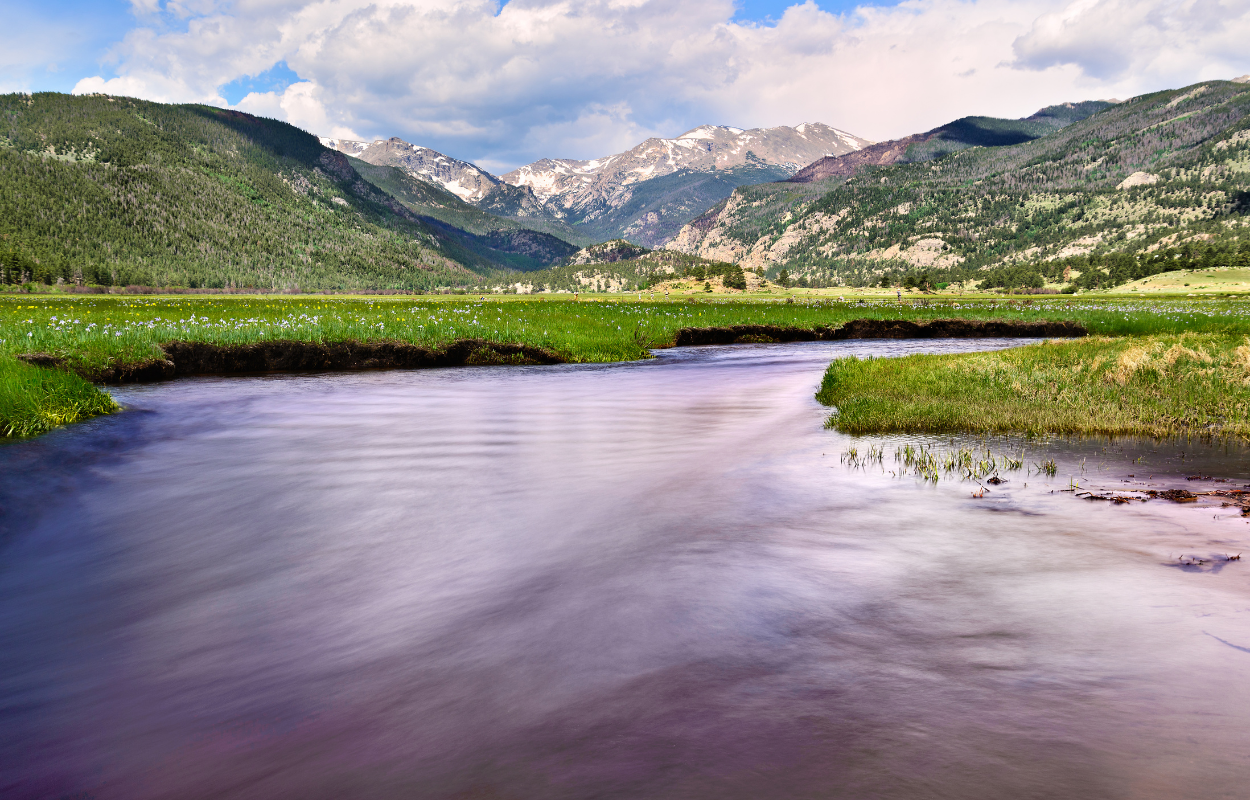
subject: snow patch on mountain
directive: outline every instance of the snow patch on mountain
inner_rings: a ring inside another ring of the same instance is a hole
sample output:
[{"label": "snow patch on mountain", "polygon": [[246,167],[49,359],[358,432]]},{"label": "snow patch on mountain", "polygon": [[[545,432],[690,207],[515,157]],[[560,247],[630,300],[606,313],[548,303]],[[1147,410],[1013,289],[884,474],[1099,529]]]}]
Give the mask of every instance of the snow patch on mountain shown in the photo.
[{"label": "snow patch on mountain", "polygon": [[473,202],[481,199],[502,182],[500,179],[468,162],[461,161],[425,147],[406,142],[396,137],[376,140],[371,143],[322,137],[320,141],[325,146],[375,165],[398,167],[415,178],[437,184],[466,201]]},{"label": "snow patch on mountain", "polygon": [[671,139],[652,138],[623,153],[586,161],[566,159],[543,159],[505,174],[502,179],[513,186],[526,186],[557,215],[578,220],[587,219],[627,201],[632,184],[684,170],[713,170],[730,168],[752,163],[783,166],[794,171],[830,153],[841,154],[860,149],[873,142],[821,123],[804,123],[796,127],[781,126],[758,129],[743,129],[730,126],[702,125]]}]

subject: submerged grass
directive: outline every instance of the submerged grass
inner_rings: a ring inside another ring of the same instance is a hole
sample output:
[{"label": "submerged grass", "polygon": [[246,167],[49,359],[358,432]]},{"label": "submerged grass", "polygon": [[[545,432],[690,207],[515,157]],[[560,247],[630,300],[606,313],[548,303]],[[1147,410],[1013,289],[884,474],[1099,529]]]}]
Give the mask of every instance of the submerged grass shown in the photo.
[{"label": "submerged grass", "polygon": [[[996,453],[987,445],[976,447],[961,446],[948,448],[910,443],[897,448],[894,453],[894,468],[889,470],[891,474],[901,477],[911,475],[928,482],[936,483],[944,476],[979,482],[998,483],[998,473],[1026,469],[1053,476],[1057,468],[1052,460],[1026,468],[1023,447],[1012,453]],[[885,450],[883,446],[871,443],[866,452],[860,453],[857,447],[852,446],[843,452],[841,460],[850,467],[864,469],[875,465],[883,471],[887,470],[884,463]]]},{"label": "submerged grass", "polygon": [[[82,374],[98,374],[112,366],[165,358],[159,345],[176,340],[233,346],[280,339],[321,343],[399,341],[435,348],[461,338],[543,347],[572,362],[609,362],[645,358],[650,348],[670,345],[681,328],[756,324],[803,327],[833,326],[852,319],[995,319],[1015,321],[1073,320],[1104,336],[1143,336],[1194,332],[1227,337],[1250,335],[1250,305],[1243,300],[1207,299],[1157,301],[1064,299],[1011,301],[977,300],[840,302],[830,298],[795,300],[726,297],[665,301],[647,293],[574,301],[568,296],[513,296],[484,299],[412,297],[212,296],[0,295],[0,361],[12,366],[17,355],[43,352]],[[958,427],[955,416],[943,423],[932,410],[919,424]],[[918,365],[911,361],[908,380],[919,379]],[[36,395],[44,391],[29,383],[22,391]],[[865,417],[861,429],[867,431],[873,423]],[[850,380],[850,366],[840,367]]]},{"label": "submerged grass", "polygon": [[997,352],[944,355],[918,355],[892,359],[840,359],[830,364],[817,399],[837,408],[828,425],[846,433],[1003,433],[1103,435],[1193,436],[1250,440],[1250,337],[1243,335],[1183,333],[1045,342]]}]

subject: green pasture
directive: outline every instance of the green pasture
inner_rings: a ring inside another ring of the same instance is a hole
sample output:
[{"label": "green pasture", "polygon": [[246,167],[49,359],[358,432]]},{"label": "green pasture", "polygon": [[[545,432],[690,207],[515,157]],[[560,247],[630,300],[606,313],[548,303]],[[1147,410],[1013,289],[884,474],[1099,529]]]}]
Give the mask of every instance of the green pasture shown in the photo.
[{"label": "green pasture", "polygon": [[1178,270],[1158,274],[1110,289],[1107,293],[1118,295],[1138,293],[1142,294],[1197,295],[1250,292],[1250,268],[1234,267],[1217,267],[1208,269]]},{"label": "green pasture", "polygon": [[[573,298],[569,295],[421,296],[195,295],[145,296],[51,294],[0,294],[0,362],[25,374],[54,375],[67,381],[66,373],[35,369],[17,362],[18,355],[39,353],[59,359],[69,371],[90,375],[114,365],[164,357],[159,345],[171,341],[197,341],[226,345],[278,340],[321,342],[394,340],[434,347],[465,337],[540,346],[557,352],[572,362],[608,362],[647,358],[649,348],[669,346],[680,328],[751,324],[808,327],[836,325],[852,319],[941,319],[1076,320],[1103,337],[1201,334],[1232,339],[1250,335],[1250,303],[1237,299],[1192,298],[1163,300],[1058,296],[1016,300],[969,299],[839,300],[832,297],[731,297],[638,299],[636,294]],[[0,414],[9,415],[19,395],[27,407],[40,407],[38,397],[55,394],[49,385],[28,381],[3,383]],[[64,423],[112,410],[105,393],[81,383],[78,390],[102,399],[77,405],[78,412],[54,417]],[[8,436],[39,432],[40,428],[13,424],[14,415],[0,418]]]},{"label": "green pasture", "polygon": [[1007,433],[1220,438],[1250,440],[1250,336],[1221,333],[1169,333],[1118,337],[1098,336],[1075,340],[1054,340],[996,352],[946,355],[917,355],[893,359],[839,359],[829,365],[817,399],[836,408],[828,425],[846,433]]}]

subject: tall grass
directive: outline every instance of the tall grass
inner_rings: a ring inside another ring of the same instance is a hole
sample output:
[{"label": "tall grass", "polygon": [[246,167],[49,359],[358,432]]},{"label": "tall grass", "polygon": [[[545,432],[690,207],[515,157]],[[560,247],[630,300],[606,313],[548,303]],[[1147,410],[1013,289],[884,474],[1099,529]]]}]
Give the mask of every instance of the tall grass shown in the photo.
[{"label": "tall grass", "polygon": [[837,408],[828,425],[853,434],[892,432],[937,433],[965,432],[991,433],[1143,435],[1161,437],[1180,435],[1250,439],[1250,336],[1186,333],[1044,342],[1010,350],[956,355],[917,355],[893,359],[839,359],[830,364],[817,399]]},{"label": "tall grass", "polygon": [[9,358],[0,358],[0,435],[7,437],[22,437],[40,434],[59,426],[115,411],[119,408],[110,396],[74,374],[30,366]]}]

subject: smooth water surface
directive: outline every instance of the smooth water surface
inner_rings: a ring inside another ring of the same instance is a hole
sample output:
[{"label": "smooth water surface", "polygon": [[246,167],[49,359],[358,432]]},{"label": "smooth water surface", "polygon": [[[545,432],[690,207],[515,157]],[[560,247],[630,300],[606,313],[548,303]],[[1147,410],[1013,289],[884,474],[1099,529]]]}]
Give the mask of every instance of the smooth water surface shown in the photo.
[{"label": "smooth water surface", "polygon": [[[859,342],[672,349],[650,363],[187,380],[119,391],[128,412],[0,450],[0,796],[7,798],[932,798],[1242,798],[1250,789],[1250,570],[1239,561],[1180,566],[1179,554],[1237,553],[1250,539],[1250,523],[1219,507],[1084,502],[1063,491],[1077,465],[1112,482],[1131,460],[1097,444],[1058,445],[1062,470],[1052,479],[1021,473],[979,500],[958,480],[927,484],[841,465],[838,454],[857,442],[821,426],[828,412],[812,396],[831,357],[999,347],[1004,342]],[[1246,480],[1244,452],[1170,450],[1145,446],[1135,469],[1175,478],[1188,469]]]}]

